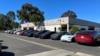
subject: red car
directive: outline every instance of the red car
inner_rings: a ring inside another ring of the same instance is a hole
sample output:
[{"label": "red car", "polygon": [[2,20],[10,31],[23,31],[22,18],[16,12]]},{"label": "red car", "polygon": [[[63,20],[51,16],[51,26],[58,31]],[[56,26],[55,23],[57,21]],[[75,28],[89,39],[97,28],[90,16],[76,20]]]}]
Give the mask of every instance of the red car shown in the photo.
[{"label": "red car", "polygon": [[[99,35],[100,36],[100,34],[97,32],[96,31],[81,31],[77,33],[75,37],[75,40],[77,43],[94,44],[97,41],[97,38],[100,39]],[[98,37],[99,37],[99,38]]]}]

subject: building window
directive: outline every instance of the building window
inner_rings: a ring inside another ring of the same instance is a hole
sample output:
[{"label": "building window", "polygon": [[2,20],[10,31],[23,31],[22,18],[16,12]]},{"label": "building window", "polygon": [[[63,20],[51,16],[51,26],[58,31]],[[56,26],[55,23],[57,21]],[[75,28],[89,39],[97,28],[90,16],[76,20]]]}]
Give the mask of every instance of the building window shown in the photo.
[{"label": "building window", "polygon": [[89,25],[88,30],[94,30],[96,29],[92,26],[90,26]]},{"label": "building window", "polygon": [[23,30],[27,30],[27,27],[24,27]]},{"label": "building window", "polygon": [[86,28],[82,28],[79,30],[86,30]]},{"label": "building window", "polygon": [[29,27],[29,30],[34,30],[34,27]]}]

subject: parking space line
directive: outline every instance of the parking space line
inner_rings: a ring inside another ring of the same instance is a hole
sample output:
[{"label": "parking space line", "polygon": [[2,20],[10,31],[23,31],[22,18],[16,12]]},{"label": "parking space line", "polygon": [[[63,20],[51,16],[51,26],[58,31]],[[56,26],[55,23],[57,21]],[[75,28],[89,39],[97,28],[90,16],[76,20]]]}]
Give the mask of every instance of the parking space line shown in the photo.
[{"label": "parking space line", "polygon": [[35,44],[41,46],[52,49],[58,49],[60,48],[50,46],[48,45],[43,44],[31,41],[19,38],[7,35],[4,36],[12,38],[19,40],[26,42],[33,44]]}]

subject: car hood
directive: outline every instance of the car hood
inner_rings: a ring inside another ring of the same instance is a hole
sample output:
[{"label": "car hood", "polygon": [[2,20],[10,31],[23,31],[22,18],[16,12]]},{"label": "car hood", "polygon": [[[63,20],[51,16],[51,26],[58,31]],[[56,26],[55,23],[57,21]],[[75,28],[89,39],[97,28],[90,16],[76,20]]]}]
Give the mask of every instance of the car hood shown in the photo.
[{"label": "car hood", "polygon": [[74,37],[74,35],[62,35],[62,37]]}]

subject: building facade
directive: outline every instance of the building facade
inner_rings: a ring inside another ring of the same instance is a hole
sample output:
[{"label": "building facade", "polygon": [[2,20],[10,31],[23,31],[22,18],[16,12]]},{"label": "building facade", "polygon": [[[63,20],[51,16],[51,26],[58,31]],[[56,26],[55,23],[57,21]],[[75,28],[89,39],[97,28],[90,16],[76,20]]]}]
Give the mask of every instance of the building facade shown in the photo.
[{"label": "building facade", "polygon": [[[83,29],[88,30],[93,30],[100,31],[100,24],[98,23],[88,21],[75,18],[65,17],[61,17],[63,18],[58,18],[44,21],[43,26],[41,26],[40,28],[41,30],[41,27],[46,29],[44,30],[56,31],[60,31],[61,28],[64,32],[65,31],[69,32],[70,27],[73,25],[78,25],[81,30]],[[26,26],[27,29],[31,27],[34,27],[32,28],[36,29],[36,26],[32,23],[27,23],[25,24],[21,24],[21,28],[24,29]]]}]

